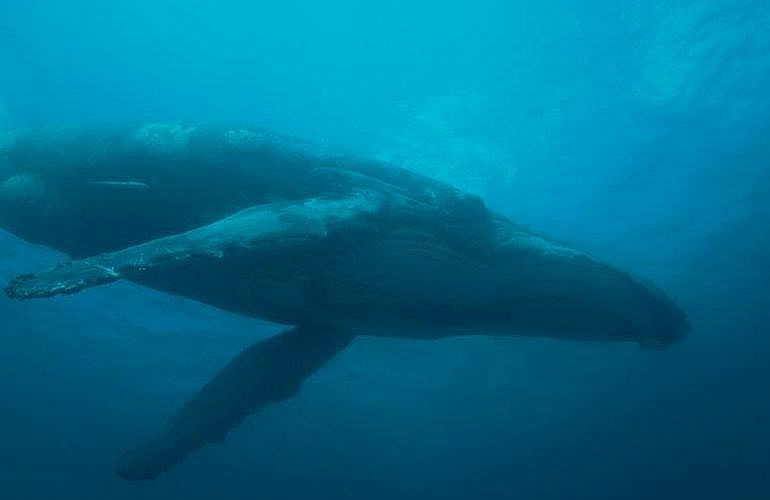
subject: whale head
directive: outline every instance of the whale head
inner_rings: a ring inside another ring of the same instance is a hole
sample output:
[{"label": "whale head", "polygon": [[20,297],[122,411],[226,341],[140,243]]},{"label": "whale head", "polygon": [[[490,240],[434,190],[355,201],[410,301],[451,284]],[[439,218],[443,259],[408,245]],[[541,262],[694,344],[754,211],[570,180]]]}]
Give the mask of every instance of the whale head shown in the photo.
[{"label": "whale head", "polygon": [[[146,186],[136,183],[113,182],[113,176],[99,172],[99,165],[85,161],[71,162],[63,161],[71,153],[58,143],[39,141],[46,147],[38,147],[37,136],[31,142],[11,133],[0,133],[0,227],[30,242],[46,245],[74,256],[83,256],[111,249],[126,243],[119,237],[132,238],[132,226],[124,224],[139,191]],[[110,182],[99,182],[105,176]]]},{"label": "whale head", "polygon": [[[646,348],[663,349],[676,343],[686,336],[690,328],[687,318],[682,309],[659,288],[646,280],[602,262],[585,253],[524,230],[505,231],[505,246],[508,264],[497,271],[509,285],[505,294],[509,297],[507,313],[514,327],[528,331],[534,335],[585,340],[632,342]],[[498,291],[504,287],[497,285]]]},{"label": "whale head", "polygon": [[[185,225],[176,221],[186,221],[184,211],[189,211],[191,196],[185,186],[172,186],[176,189],[154,189],[159,185],[163,186],[163,175],[172,176],[174,170],[162,161],[148,162],[149,154],[140,155],[132,144],[118,149],[114,144],[120,144],[120,128],[88,132],[76,127],[66,127],[23,134],[0,133],[0,227],[28,241],[57,249],[75,257],[83,257],[125,247],[172,232],[188,229],[199,222],[191,213],[187,216],[190,222]],[[112,148],[119,152],[110,156]]]}]

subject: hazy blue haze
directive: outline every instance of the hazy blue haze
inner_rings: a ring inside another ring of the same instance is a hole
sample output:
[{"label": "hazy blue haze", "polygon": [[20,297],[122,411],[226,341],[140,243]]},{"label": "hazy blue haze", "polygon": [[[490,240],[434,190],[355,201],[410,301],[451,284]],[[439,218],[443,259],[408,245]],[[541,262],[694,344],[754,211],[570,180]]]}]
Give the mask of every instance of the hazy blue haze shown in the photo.
[{"label": "hazy blue haze", "polygon": [[[238,350],[276,328],[132,285],[120,284],[57,300],[16,303],[0,297],[0,499],[245,498],[410,498],[770,499],[770,336],[770,29],[770,4],[762,1],[511,1],[247,2],[1,0],[0,7],[0,128],[129,120],[243,121],[407,165],[484,195],[489,204],[520,221],[660,283],[685,307],[694,327],[688,339],[665,352],[643,351],[632,345],[586,344],[545,340],[466,338],[421,342],[361,338],[304,386],[300,396],[251,418],[220,446],[209,446],[155,482],[135,484],[119,480],[112,472],[115,456],[153,430]],[[0,280],[56,263],[62,256],[0,232]]]}]

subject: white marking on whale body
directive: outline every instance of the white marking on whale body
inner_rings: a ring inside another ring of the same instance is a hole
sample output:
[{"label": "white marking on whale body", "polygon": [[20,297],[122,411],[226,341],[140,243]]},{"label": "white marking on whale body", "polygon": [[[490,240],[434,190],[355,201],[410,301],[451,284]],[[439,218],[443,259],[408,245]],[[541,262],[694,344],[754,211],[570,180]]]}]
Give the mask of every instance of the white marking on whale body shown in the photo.
[{"label": "white marking on whale body", "polygon": [[129,190],[145,191],[150,189],[149,185],[143,182],[133,181],[92,181],[88,183],[90,185],[99,186]]},{"label": "white marking on whale body", "polygon": [[225,140],[227,141],[228,145],[242,149],[247,150],[251,147],[252,148],[260,146],[264,141],[266,137],[266,134],[261,134],[256,131],[244,129],[235,129],[225,132]]},{"label": "white marking on whale body", "polygon": [[188,145],[191,134],[196,130],[196,127],[189,127],[178,124],[152,123],[142,127],[135,132],[129,140],[143,149],[158,153],[172,155],[182,153],[187,150]]}]

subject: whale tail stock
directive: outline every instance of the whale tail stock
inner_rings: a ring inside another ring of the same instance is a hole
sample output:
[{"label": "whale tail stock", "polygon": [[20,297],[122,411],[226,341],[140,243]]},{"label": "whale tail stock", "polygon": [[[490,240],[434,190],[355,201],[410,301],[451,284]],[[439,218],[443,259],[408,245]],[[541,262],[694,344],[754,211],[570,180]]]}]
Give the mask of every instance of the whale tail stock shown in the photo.
[{"label": "whale tail stock", "polygon": [[287,399],[297,393],[303,381],[349,344],[355,335],[348,332],[327,327],[303,325],[282,332],[247,348],[231,361],[190,400],[178,412],[160,433],[121,457],[116,468],[117,475],[130,480],[144,480],[153,479],[183,459],[186,455],[208,443],[222,442],[229,431],[239,425],[243,418],[271,403]]}]

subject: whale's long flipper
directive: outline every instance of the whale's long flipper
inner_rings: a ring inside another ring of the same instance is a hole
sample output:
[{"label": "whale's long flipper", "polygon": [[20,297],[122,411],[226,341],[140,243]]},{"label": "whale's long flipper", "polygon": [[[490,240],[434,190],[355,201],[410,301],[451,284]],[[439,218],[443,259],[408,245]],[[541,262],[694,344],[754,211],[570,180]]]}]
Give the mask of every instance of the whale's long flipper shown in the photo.
[{"label": "whale's long flipper", "polygon": [[208,443],[223,441],[227,432],[238,425],[245,416],[260,409],[270,403],[290,398],[297,392],[302,382],[348,345],[353,335],[344,331],[319,326],[300,326],[286,331],[247,348],[226,366],[172,418],[166,428],[156,436],[122,457],[117,464],[117,472],[122,478],[134,480],[152,479],[184,458],[187,454]]},{"label": "whale's long flipper", "polygon": [[62,264],[51,270],[35,274],[27,274],[16,277],[4,290],[10,298],[29,299],[76,293],[87,288],[125,279],[141,279],[144,272],[175,264],[198,257],[222,258],[233,252],[271,250],[303,244],[322,239],[334,231],[357,223],[360,217],[374,214],[381,206],[384,197],[369,191],[358,191],[346,197],[334,199],[311,198],[296,202],[283,202],[254,206],[211,224],[183,233],[165,237],[120,250]]}]

